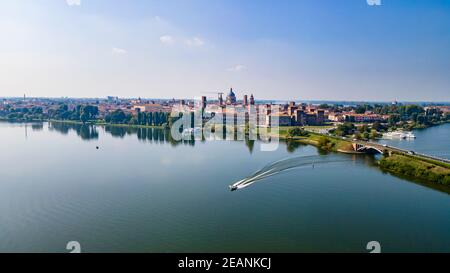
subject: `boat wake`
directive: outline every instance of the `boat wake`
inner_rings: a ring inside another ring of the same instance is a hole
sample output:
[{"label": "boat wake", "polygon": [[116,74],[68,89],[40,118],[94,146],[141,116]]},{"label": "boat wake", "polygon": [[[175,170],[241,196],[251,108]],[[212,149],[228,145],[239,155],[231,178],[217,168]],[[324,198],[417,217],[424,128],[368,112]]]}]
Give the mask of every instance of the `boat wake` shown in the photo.
[{"label": "boat wake", "polygon": [[229,186],[230,190],[232,191],[244,188],[249,186],[258,181],[287,171],[304,167],[308,167],[315,168],[315,166],[325,164],[341,162],[347,162],[353,160],[348,160],[326,159],[320,156],[299,156],[301,157],[296,157],[279,160],[269,164],[257,171],[251,175]]}]

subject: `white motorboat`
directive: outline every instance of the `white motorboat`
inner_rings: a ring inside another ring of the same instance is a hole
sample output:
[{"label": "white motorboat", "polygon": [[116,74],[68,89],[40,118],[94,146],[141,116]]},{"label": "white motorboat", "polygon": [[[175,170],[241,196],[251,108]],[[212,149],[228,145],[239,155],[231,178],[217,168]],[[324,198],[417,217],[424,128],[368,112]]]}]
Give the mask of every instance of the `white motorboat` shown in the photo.
[{"label": "white motorboat", "polygon": [[417,137],[411,132],[407,132],[406,134],[405,132],[405,138],[413,139]]},{"label": "white motorboat", "polygon": [[411,132],[395,131],[391,132],[390,132],[383,134],[383,138],[392,139],[413,139],[417,137]]},{"label": "white motorboat", "polygon": [[392,131],[394,132],[390,132],[383,134],[383,138],[394,139],[403,139],[405,138],[405,134],[403,132],[399,131]]}]

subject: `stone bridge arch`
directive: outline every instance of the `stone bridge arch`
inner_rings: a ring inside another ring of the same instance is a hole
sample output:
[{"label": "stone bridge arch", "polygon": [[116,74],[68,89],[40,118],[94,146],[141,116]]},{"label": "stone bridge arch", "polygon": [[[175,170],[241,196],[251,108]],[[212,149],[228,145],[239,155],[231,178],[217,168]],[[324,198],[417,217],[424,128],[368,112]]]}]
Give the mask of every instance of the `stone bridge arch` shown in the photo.
[{"label": "stone bridge arch", "polygon": [[376,153],[383,154],[383,149],[380,148],[372,145],[365,145],[358,143],[354,143],[352,144],[354,151],[358,152],[371,153]]}]

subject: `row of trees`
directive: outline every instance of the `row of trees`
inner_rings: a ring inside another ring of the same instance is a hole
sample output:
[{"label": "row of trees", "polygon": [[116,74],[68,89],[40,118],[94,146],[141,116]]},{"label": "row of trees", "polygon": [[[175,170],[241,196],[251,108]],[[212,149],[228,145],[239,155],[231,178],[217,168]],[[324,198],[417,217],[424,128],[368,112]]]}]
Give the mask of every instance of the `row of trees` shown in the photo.
[{"label": "row of trees", "polygon": [[377,114],[386,115],[390,115],[388,122],[390,126],[393,126],[400,122],[413,122],[418,125],[429,126],[435,123],[449,120],[449,113],[444,114],[437,109],[430,109],[426,110],[419,105],[380,105],[376,104],[374,105],[360,105],[355,108],[354,109],[356,113],[365,113],[366,111],[370,111]]},{"label": "row of trees", "polygon": [[387,128],[379,122],[376,122],[372,124],[372,126],[367,125],[357,126],[359,127],[356,126],[352,123],[347,122],[337,126],[337,128],[329,132],[337,136],[345,137],[346,136],[353,135],[357,139],[375,139],[380,136],[378,132],[386,130]]},{"label": "row of trees", "polygon": [[90,120],[96,119],[99,113],[97,106],[91,105],[77,105],[74,109],[70,110],[67,104],[61,104],[55,108],[52,108],[47,111],[47,113],[44,113],[43,108],[38,106],[34,106],[30,108],[25,107],[21,108],[22,107],[15,108],[8,105],[0,114],[0,115],[9,119],[34,120],[54,119],[57,120],[69,120],[86,122]]},{"label": "row of trees", "polygon": [[142,125],[157,126],[162,126],[167,124],[169,120],[169,116],[170,114],[166,112],[151,112],[147,113],[143,112],[140,112],[131,120],[132,124]]},{"label": "row of trees", "polygon": [[[44,114],[43,108],[35,106],[31,108],[14,108],[8,105],[4,110],[0,111],[0,116],[13,120],[46,120],[48,119],[61,120],[80,121],[84,123],[97,119],[99,115],[99,110],[97,106],[93,105],[78,105],[72,109],[69,109],[69,106],[65,104],[61,104],[56,107],[50,109]],[[129,114],[119,109],[110,113],[105,116],[105,122],[115,124],[145,125],[150,126],[167,126],[172,124],[176,119],[170,117],[170,113],[162,112],[151,112],[147,113],[143,112],[139,112],[135,115]]]},{"label": "row of trees", "polygon": [[127,124],[134,125],[157,126],[170,126],[177,118],[170,117],[170,113],[164,112],[138,112],[135,116],[118,109],[109,114],[105,115],[105,122],[115,124]]}]

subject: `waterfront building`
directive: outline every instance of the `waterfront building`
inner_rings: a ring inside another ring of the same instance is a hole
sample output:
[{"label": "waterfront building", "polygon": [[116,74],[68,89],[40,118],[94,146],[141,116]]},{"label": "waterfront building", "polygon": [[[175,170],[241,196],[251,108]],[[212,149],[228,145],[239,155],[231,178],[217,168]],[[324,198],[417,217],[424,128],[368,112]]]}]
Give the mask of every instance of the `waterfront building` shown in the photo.
[{"label": "waterfront building", "polygon": [[265,126],[270,127],[272,126],[274,122],[274,118],[278,119],[278,126],[291,126],[292,124],[292,120],[290,115],[283,113],[275,113],[267,115],[266,114]]},{"label": "waterfront building", "polygon": [[291,116],[292,120],[292,125],[302,126],[311,125],[323,125],[325,121],[325,114],[324,110],[320,109],[316,109],[314,110],[310,109],[306,110],[301,107],[296,108],[298,109],[293,110],[293,114],[289,113],[290,109],[289,111],[288,109],[288,115]]}]

